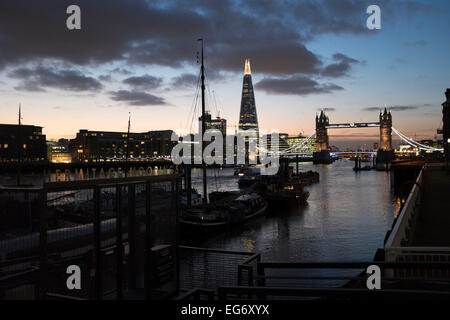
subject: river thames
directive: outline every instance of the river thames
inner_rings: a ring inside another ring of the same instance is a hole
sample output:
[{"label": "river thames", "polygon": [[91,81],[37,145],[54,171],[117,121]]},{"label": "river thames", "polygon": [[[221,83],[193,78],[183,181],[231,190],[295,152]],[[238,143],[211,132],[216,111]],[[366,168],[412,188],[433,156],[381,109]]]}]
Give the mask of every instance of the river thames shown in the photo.
[{"label": "river thames", "polygon": [[[313,170],[320,172],[320,182],[305,188],[310,194],[307,206],[283,210],[222,232],[199,239],[184,239],[184,244],[229,250],[260,252],[264,261],[290,261],[294,262],[313,261],[368,261],[373,259],[376,249],[382,247],[385,235],[392,225],[393,220],[399,209],[399,203],[391,191],[389,173],[373,171],[356,172],[352,170],[354,162],[345,160],[339,160],[330,165],[314,165],[310,163],[299,163],[299,171]],[[208,180],[209,190],[238,190],[237,179],[233,175],[233,169],[210,170]],[[201,191],[200,170],[193,172],[193,186]]]}]

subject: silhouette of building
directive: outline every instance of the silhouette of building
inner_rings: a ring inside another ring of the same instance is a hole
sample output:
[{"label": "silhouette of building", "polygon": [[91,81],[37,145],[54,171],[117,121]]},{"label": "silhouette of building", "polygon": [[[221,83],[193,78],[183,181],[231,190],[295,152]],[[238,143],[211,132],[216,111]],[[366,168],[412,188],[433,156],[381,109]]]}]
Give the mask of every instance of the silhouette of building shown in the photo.
[{"label": "silhouette of building", "polygon": [[449,161],[450,155],[450,102],[450,88],[448,88],[445,93],[446,97],[446,101],[442,104],[443,108],[443,127],[442,131],[443,137],[443,142],[445,154],[447,161]]},{"label": "silhouette of building", "polygon": [[154,158],[170,156],[174,144],[171,140],[172,130],[151,131],[143,133],[131,133],[128,139],[128,132],[112,132],[98,131],[80,130],[77,134],[75,139],[71,140],[69,144],[69,149],[72,155],[72,162],[91,162],[110,160],[137,160],[148,160]]},{"label": "silhouette of building", "polygon": [[42,127],[31,125],[0,124],[0,162],[42,162],[47,160],[46,136],[42,134]]}]

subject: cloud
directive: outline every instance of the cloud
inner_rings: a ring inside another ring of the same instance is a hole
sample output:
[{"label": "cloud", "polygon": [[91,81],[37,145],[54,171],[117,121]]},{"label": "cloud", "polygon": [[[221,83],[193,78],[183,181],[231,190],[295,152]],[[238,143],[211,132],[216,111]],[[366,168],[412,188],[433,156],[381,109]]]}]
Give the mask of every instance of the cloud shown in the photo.
[{"label": "cloud", "polygon": [[135,76],[124,79],[122,82],[138,90],[149,90],[159,88],[161,85],[163,80],[159,77],[155,77],[150,75],[145,75],[141,76]]},{"label": "cloud", "polygon": [[172,78],[171,85],[172,88],[188,88],[195,87],[197,83],[198,78],[199,77],[194,74],[185,73],[177,77]]},{"label": "cloud", "polygon": [[262,90],[270,94],[279,94],[298,95],[303,96],[311,94],[319,94],[330,93],[334,91],[343,90],[343,88],[337,85],[328,83],[326,84],[321,84],[314,80],[301,76],[294,76],[287,78],[265,78],[257,83],[255,86],[257,89]]},{"label": "cloud", "polygon": [[403,44],[408,47],[410,47],[425,46],[429,43],[425,40],[419,40],[415,41],[409,42],[404,42]]},{"label": "cloud", "polygon": [[99,78],[99,80],[103,81],[108,82],[112,81],[112,77],[109,75],[100,75]]},{"label": "cloud", "polygon": [[110,92],[112,100],[117,101],[122,101],[126,102],[130,105],[136,106],[155,105],[166,105],[164,98],[143,92],[137,91],[119,90],[117,91]]},{"label": "cloud", "polygon": [[323,108],[317,108],[317,111],[322,111],[322,110],[327,112],[331,112],[336,110],[336,108],[332,107],[327,107]]},{"label": "cloud", "polygon": [[[387,109],[391,111],[403,111],[414,110],[425,107],[429,107],[433,105],[428,103],[427,104],[413,105],[402,105],[388,106]],[[384,109],[384,107],[368,107],[361,110],[366,111],[379,111]]]},{"label": "cloud", "polygon": [[333,54],[333,58],[336,62],[327,66],[323,69],[321,73],[323,76],[330,77],[340,77],[348,75],[348,74],[351,69],[353,65],[360,63],[361,62],[357,60],[340,53]]},{"label": "cloud", "polygon": [[140,64],[177,67],[195,63],[195,54],[198,49],[197,37],[204,36],[207,66],[213,69],[225,71],[242,71],[244,58],[251,57],[259,74],[307,74],[316,72],[322,68],[322,59],[306,47],[307,42],[320,34],[370,34],[360,20],[364,19],[365,5],[351,0],[341,0],[338,5],[334,0],[310,1],[287,1],[279,5],[270,0],[205,1],[201,0],[175,1],[168,0],[162,4],[151,1],[125,0],[112,2],[107,0],[78,0],[77,4],[82,10],[82,30],[70,31],[65,26],[66,9],[70,1],[41,0],[32,2],[24,0],[3,0],[0,4],[0,31],[0,57],[0,67],[25,63],[41,63],[46,60],[55,60],[77,65],[92,66],[108,63],[123,63],[115,72],[122,72],[124,65]]},{"label": "cloud", "polygon": [[11,71],[8,75],[9,77],[22,80],[15,88],[16,90],[33,91],[45,91],[45,88],[52,88],[71,91],[97,91],[103,88],[101,84],[96,78],[86,76],[79,71],[66,69],[60,70],[56,70],[40,66],[35,68],[21,68]]}]

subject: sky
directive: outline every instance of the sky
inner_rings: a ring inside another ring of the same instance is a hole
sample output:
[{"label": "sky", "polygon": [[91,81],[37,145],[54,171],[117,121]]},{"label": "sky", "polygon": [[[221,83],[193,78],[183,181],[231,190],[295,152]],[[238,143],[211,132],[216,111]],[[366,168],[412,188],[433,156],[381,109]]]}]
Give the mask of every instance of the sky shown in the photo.
[{"label": "sky", "polygon": [[[17,123],[19,103],[22,108],[23,123],[43,126],[48,139],[73,138],[79,129],[114,131],[127,131],[128,114],[131,114],[131,131],[138,132],[165,129],[180,131],[195,131],[199,114],[197,95],[199,36],[204,39],[205,61],[207,80],[207,110],[228,120],[228,131],[233,133],[238,122],[245,58],[251,59],[252,75],[260,130],[277,130],[294,135],[301,133],[308,135],[315,129],[314,116],[323,109],[328,113],[331,123],[377,121],[380,108],[386,105],[393,115],[393,126],[405,134],[416,139],[434,138],[442,122],[442,106],[445,89],[450,86],[450,65],[448,61],[450,24],[450,3],[446,1],[378,1],[326,0],[316,1],[262,0],[106,1],[1,0],[0,8],[0,123]],[[379,140],[378,128],[330,130],[330,144],[367,143]],[[81,30],[69,30],[66,26],[66,8],[73,3],[81,8]],[[381,30],[370,30],[366,27],[367,7],[375,3],[381,8]]]}]

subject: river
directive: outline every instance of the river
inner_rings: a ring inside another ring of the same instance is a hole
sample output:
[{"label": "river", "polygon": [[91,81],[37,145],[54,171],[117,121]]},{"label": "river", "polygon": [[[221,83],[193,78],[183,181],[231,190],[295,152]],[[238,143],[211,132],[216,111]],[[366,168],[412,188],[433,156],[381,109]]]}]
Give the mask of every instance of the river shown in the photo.
[{"label": "river", "polygon": [[[306,188],[310,195],[307,206],[295,208],[291,210],[281,210],[273,215],[260,218],[229,230],[218,233],[205,239],[197,239],[185,240],[185,244],[228,250],[236,250],[261,253],[263,261],[290,261],[294,262],[311,261],[367,261],[372,259],[377,248],[382,248],[386,232],[390,229],[395,215],[400,207],[396,197],[392,195],[390,187],[390,177],[388,172],[367,171],[353,172],[353,161],[339,160],[330,165],[314,165],[310,163],[299,163],[299,171],[313,170],[320,172],[320,182]],[[237,180],[233,175],[233,169],[209,170],[208,177],[209,191],[238,189]],[[201,192],[201,170],[193,170],[193,185]]]}]

